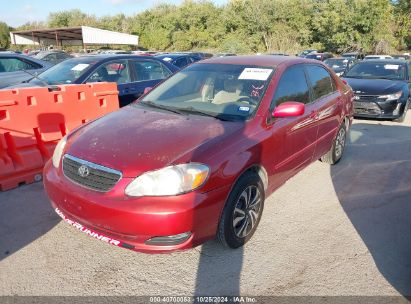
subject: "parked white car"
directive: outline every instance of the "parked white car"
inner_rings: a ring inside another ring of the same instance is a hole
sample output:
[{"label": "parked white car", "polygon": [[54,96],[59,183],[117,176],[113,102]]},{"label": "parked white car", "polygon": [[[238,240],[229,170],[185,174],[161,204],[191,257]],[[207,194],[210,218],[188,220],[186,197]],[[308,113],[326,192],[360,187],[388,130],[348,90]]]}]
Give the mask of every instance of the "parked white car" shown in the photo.
[{"label": "parked white car", "polygon": [[376,59],[393,59],[393,57],[388,55],[368,55],[363,59],[367,60]]}]

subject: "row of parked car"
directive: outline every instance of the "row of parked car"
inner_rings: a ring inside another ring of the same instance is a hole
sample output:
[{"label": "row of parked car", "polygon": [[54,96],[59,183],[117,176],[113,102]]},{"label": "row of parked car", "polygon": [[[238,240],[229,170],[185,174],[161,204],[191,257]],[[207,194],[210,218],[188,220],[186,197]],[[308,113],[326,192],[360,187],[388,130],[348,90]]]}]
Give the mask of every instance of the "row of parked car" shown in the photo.
[{"label": "row of parked car", "polygon": [[[64,52],[54,51],[36,53],[31,57],[19,54],[0,54],[0,88],[8,88],[42,86],[53,86],[61,84],[77,84],[93,82],[114,82],[118,83],[120,106],[124,106],[139,98],[147,88],[151,88],[180,69],[211,56],[211,54],[203,53],[169,53],[136,55],[128,54],[102,54],[77,57],[71,57]],[[404,120],[407,111],[410,93],[410,61],[381,55],[374,55],[366,56],[361,61],[362,53],[348,53],[339,58],[316,58],[324,54],[309,50],[311,52],[300,57],[322,61],[353,88],[356,94],[355,108],[357,116],[370,117],[390,118],[400,121]],[[53,65],[51,60],[45,61],[38,58],[48,58],[51,54],[62,61]],[[214,57],[230,57],[236,54],[220,54]]]}]

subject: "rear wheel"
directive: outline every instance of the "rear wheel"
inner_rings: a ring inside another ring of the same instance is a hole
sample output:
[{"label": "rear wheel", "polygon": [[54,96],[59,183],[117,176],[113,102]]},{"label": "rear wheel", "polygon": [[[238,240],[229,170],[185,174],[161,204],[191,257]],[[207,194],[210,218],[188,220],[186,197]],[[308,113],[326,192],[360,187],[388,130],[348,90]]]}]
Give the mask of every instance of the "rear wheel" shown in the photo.
[{"label": "rear wheel", "polygon": [[340,127],[340,128],[335,139],[331,148],[322,158],[321,156],[321,161],[329,164],[333,165],[339,162],[342,157],[345,147],[347,131],[344,122]]},{"label": "rear wheel", "polygon": [[237,248],[243,246],[252,236],[256,230],[260,220],[263,210],[265,197],[263,184],[258,174],[253,172],[247,172],[239,179],[230,194],[223,211],[218,228],[217,239],[225,246],[231,248]]}]

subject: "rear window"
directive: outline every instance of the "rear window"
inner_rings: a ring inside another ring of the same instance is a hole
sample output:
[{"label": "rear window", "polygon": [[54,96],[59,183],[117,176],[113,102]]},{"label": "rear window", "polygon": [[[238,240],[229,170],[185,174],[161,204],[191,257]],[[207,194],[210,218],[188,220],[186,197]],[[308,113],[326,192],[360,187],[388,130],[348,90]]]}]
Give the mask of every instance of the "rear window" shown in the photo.
[{"label": "rear window", "polygon": [[322,67],[314,65],[308,65],[307,70],[308,76],[312,85],[313,92],[313,96],[314,100],[321,98],[333,92],[334,92],[335,85],[333,80],[328,71],[327,71]]}]

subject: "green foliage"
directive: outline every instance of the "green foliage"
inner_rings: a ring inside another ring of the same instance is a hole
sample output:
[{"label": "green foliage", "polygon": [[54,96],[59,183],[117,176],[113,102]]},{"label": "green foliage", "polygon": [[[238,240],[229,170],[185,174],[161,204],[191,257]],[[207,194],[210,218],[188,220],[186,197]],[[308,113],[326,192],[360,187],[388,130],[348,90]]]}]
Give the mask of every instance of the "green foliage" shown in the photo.
[{"label": "green foliage", "polygon": [[6,49],[9,47],[10,43],[10,30],[9,26],[5,23],[4,22],[0,22],[0,48],[5,49]]},{"label": "green foliage", "polygon": [[66,27],[84,25],[94,26],[105,29],[140,35],[140,46],[148,49],[170,51],[204,50],[239,53],[274,52],[287,52],[293,54],[304,48],[312,47],[319,48],[332,52],[341,52],[353,50],[360,50],[367,52],[389,53],[395,49],[399,50],[411,48],[411,0],[399,0],[395,1],[383,0],[230,0],[226,5],[218,6],[209,0],[185,0],[181,5],[161,4],[143,12],[128,17],[122,14],[97,18],[77,10],[63,11],[50,14],[46,24],[38,23],[25,24],[21,29],[45,27]]}]

